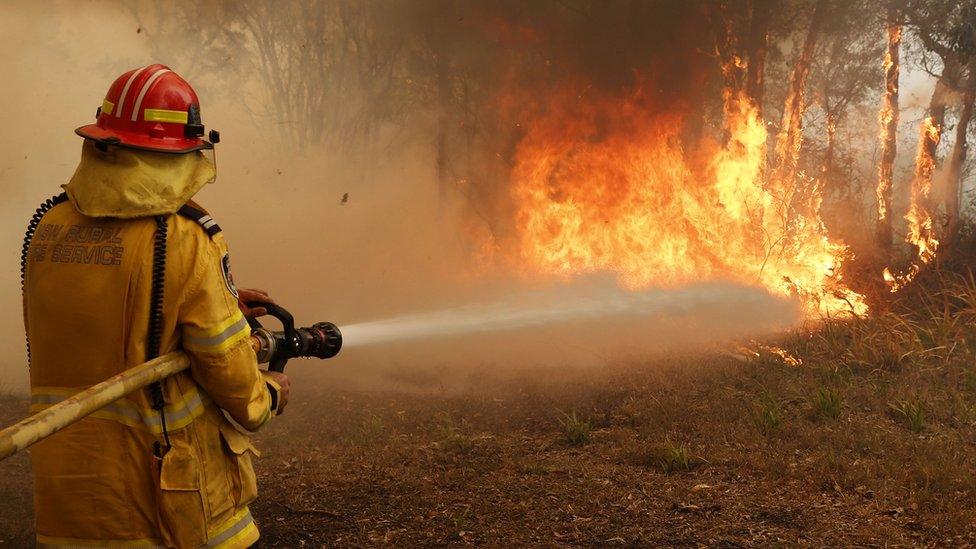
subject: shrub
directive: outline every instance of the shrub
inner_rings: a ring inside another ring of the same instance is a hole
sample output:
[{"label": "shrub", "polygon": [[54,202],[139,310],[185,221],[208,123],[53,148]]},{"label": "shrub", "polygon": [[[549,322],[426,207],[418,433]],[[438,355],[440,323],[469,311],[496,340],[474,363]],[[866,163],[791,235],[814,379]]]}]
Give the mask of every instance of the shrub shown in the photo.
[{"label": "shrub", "polygon": [[838,419],[841,413],[842,399],[838,391],[830,387],[821,386],[817,390],[812,399],[812,404],[814,415],[819,418],[830,419],[834,420]]},{"label": "shrub", "polygon": [[469,452],[473,446],[473,442],[470,436],[466,435],[467,424],[463,419],[459,428],[450,420],[440,427],[440,440],[437,447],[447,452],[459,454],[464,454]]},{"label": "shrub", "polygon": [[922,404],[917,400],[901,400],[889,403],[889,407],[897,419],[907,426],[913,433],[920,433],[925,427],[925,414]]},{"label": "shrub", "polygon": [[558,419],[563,430],[564,439],[571,445],[575,446],[584,444],[589,440],[592,429],[591,423],[587,420],[583,420],[578,417],[576,411],[572,410],[569,414],[562,412],[562,418]]},{"label": "shrub", "polygon": [[695,458],[687,446],[680,444],[675,444],[668,438],[663,444],[649,444],[638,441],[632,441],[626,444],[621,448],[620,455],[623,461],[629,464],[657,469],[665,473],[688,471],[699,465],[702,461]]},{"label": "shrub", "polygon": [[768,394],[764,394],[763,396],[754,401],[750,409],[750,414],[754,424],[761,434],[767,436],[775,432],[780,428],[782,421],[782,416],[778,402]]}]

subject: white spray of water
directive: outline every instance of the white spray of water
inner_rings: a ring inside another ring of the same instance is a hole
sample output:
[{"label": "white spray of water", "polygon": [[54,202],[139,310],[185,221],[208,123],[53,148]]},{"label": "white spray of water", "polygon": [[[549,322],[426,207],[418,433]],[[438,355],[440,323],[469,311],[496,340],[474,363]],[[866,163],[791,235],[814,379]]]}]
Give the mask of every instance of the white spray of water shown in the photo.
[{"label": "white spray of water", "polygon": [[[733,316],[739,311],[766,311],[759,324],[771,323],[780,324],[796,318],[795,304],[772,296],[763,289],[714,283],[669,290],[628,291],[615,286],[602,285],[581,290],[577,287],[548,292],[525,294],[492,303],[474,304],[432,312],[396,316],[391,318],[342,326],[344,348],[381,344],[389,342],[499,331],[545,325],[557,325],[577,321],[599,319],[639,322],[644,319],[685,316],[695,312],[721,310]],[[704,322],[701,329],[708,329]]]}]

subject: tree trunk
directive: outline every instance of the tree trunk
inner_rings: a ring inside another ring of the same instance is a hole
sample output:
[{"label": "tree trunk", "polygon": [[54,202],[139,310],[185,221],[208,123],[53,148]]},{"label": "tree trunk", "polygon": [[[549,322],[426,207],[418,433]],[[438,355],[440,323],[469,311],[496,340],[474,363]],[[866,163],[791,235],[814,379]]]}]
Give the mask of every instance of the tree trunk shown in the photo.
[{"label": "tree trunk", "polygon": [[950,90],[957,74],[957,64],[946,61],[943,73],[937,83],[930,100],[929,116],[922,122],[915,165],[915,176],[912,183],[910,208],[906,218],[908,222],[908,233],[906,240],[917,248],[918,258],[922,264],[929,263],[934,257],[939,243],[935,237],[932,216],[932,207],[931,192],[933,177],[937,163],[937,150],[942,136],[947,108],[945,97]]},{"label": "tree trunk", "polygon": [[764,73],[766,56],[768,47],[769,22],[772,9],[772,0],[753,0],[749,32],[750,38],[745,90],[746,94],[756,107],[758,115],[762,118],[762,111],[764,92]]},{"label": "tree trunk", "polygon": [[896,7],[892,5],[889,9],[887,30],[888,44],[884,62],[885,82],[885,93],[879,117],[881,125],[881,154],[876,191],[878,217],[876,227],[876,242],[887,257],[891,247],[893,238],[891,215],[893,178],[897,144],[897,129],[899,118],[899,90],[900,50],[902,27],[899,23],[900,15]]},{"label": "tree trunk", "polygon": [[942,137],[947,109],[947,96],[951,95],[956,86],[959,74],[959,63],[950,58],[944,60],[944,70],[937,82],[928,107],[929,116],[923,123],[920,139],[920,145],[916,159],[913,197],[917,190],[920,196],[924,196],[924,200],[917,205],[925,209],[927,215],[931,216],[933,204],[929,198],[932,185],[934,172],[937,164],[937,149]]},{"label": "tree trunk", "polygon": [[788,186],[794,181],[802,142],[802,118],[805,108],[804,95],[807,78],[809,74],[817,42],[826,14],[826,0],[818,0],[800,55],[795,66],[791,80],[790,89],[784,108],[782,124],[777,144],[777,154],[779,163],[775,177],[780,185]]},{"label": "tree trunk", "polygon": [[946,110],[946,96],[956,84],[960,66],[956,57],[943,57],[944,68],[930,100],[929,115],[922,121],[915,163],[915,175],[912,182],[910,207],[905,217],[907,224],[906,241],[916,247],[916,259],[905,275],[892,276],[886,268],[885,277],[894,292],[912,280],[920,271],[922,267],[935,259],[940,242],[936,239],[933,222],[931,192],[933,175],[937,164],[937,151],[942,135]]},{"label": "tree trunk", "polygon": [[[910,208],[906,218],[908,225],[908,233],[905,240],[917,248],[917,256],[920,264],[927,264],[934,258],[939,242],[935,239],[930,198],[932,179],[936,162],[935,154],[941,138],[942,127],[932,115],[922,121],[915,170],[915,176],[912,183]],[[944,107],[942,107],[943,115],[944,119]]]},{"label": "tree trunk", "polygon": [[713,3],[708,10],[715,38],[715,50],[721,66],[726,90],[736,94],[744,90],[745,72],[745,67],[738,50],[738,45],[735,32],[732,28],[732,19],[725,1]]},{"label": "tree trunk", "polygon": [[946,178],[946,186],[944,200],[944,206],[946,215],[945,240],[948,245],[952,243],[959,229],[961,204],[962,176],[963,166],[966,159],[968,150],[967,131],[973,116],[974,102],[976,98],[976,62],[971,62],[963,100],[962,108],[956,129],[955,139],[949,162]]},{"label": "tree trunk", "polygon": [[450,133],[450,114],[452,110],[453,101],[448,63],[446,57],[442,52],[437,52],[436,57],[436,70],[438,106],[436,146],[436,166],[438,186],[438,195],[442,201],[447,197],[451,183],[449,168],[448,134]]},{"label": "tree trunk", "polygon": [[[836,139],[837,125],[837,115],[830,111],[827,115],[826,126],[826,140],[823,163],[821,169],[821,185],[825,187],[828,180],[834,170],[834,151]],[[849,189],[843,193],[849,195]]]}]

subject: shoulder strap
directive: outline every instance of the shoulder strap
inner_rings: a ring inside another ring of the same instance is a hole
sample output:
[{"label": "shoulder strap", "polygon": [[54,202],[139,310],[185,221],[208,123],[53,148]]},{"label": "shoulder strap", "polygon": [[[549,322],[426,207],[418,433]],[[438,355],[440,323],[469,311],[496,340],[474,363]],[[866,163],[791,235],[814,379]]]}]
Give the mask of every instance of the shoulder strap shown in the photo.
[{"label": "shoulder strap", "polygon": [[211,237],[222,231],[221,228],[206,211],[188,204],[181,207],[177,213],[182,216],[190,219],[198,223],[207,233]]}]

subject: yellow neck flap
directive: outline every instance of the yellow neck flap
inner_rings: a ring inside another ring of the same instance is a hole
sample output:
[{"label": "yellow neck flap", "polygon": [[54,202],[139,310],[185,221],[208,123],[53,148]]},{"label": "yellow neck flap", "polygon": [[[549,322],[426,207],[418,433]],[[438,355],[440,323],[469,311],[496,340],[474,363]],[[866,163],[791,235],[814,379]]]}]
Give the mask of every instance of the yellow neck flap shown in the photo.
[{"label": "yellow neck flap", "polygon": [[216,176],[214,164],[199,151],[183,154],[171,154],[143,151],[111,146],[107,152],[99,151],[90,140],[85,140],[80,163],[65,189],[70,199],[81,213],[90,217],[134,218],[174,213],[204,186],[214,181]]}]

